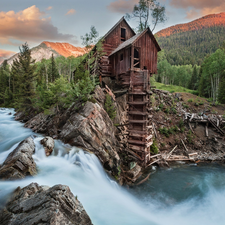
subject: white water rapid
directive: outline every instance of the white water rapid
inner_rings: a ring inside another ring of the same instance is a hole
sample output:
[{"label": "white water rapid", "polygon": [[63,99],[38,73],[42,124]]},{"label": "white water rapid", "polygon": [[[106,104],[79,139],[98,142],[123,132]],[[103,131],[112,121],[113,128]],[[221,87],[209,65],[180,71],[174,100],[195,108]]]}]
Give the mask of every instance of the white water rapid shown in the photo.
[{"label": "white water rapid", "polygon": [[[7,156],[18,144],[28,136],[33,135],[36,146],[35,154],[33,156],[38,168],[38,175],[32,178],[16,181],[0,181],[0,204],[4,204],[5,196],[13,191],[18,186],[24,187],[32,182],[36,182],[41,185],[53,186],[57,184],[68,185],[73,193],[80,200],[91,219],[94,225],[187,225],[225,225],[225,180],[224,171],[218,174],[219,178],[213,181],[214,174],[208,177],[204,176],[204,182],[202,177],[196,178],[196,183],[205,193],[202,197],[197,196],[187,197],[181,201],[171,201],[172,197],[167,193],[160,189],[160,185],[169,185],[161,181],[157,180],[157,173],[155,173],[155,180],[153,185],[155,190],[155,197],[151,193],[151,179],[149,186],[141,186],[136,190],[130,192],[127,190],[118,186],[116,182],[110,179],[106,174],[100,163],[95,155],[87,153],[80,149],[68,145],[64,145],[61,141],[55,141],[55,148],[52,156],[46,158],[43,147],[40,145],[40,141],[43,137],[38,134],[34,134],[31,130],[24,128],[22,123],[15,121],[13,117],[14,109],[0,109],[0,164],[5,160]],[[174,170],[166,171],[166,176],[171,176]],[[166,200],[171,200],[168,204],[164,204]],[[208,188],[204,188],[207,183]],[[8,115],[11,111],[12,115]],[[217,187],[215,182],[218,182]]]}]

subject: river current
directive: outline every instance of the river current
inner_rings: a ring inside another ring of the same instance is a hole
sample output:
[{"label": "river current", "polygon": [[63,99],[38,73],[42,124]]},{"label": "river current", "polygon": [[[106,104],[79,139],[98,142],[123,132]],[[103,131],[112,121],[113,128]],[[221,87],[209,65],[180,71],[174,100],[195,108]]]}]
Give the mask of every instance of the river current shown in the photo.
[{"label": "river current", "polygon": [[128,189],[119,187],[116,182],[110,179],[105,172],[96,156],[85,152],[81,149],[64,144],[58,140],[55,141],[55,147],[53,153],[50,157],[46,157],[43,148],[40,144],[43,135],[33,133],[30,129],[24,128],[22,123],[15,121],[13,115],[15,110],[11,109],[0,109],[0,164],[4,162],[9,153],[15,149],[19,142],[32,135],[36,146],[35,153],[33,156],[38,168],[38,175],[17,181],[0,181],[0,206],[4,205],[7,196],[18,186],[24,187],[32,182],[36,182],[41,185],[53,186],[57,184],[68,185],[73,193],[80,200],[91,219],[94,225],[196,225],[225,225],[225,166],[214,164],[206,165],[202,166],[181,164],[169,169],[155,169],[147,182],[133,188]]}]

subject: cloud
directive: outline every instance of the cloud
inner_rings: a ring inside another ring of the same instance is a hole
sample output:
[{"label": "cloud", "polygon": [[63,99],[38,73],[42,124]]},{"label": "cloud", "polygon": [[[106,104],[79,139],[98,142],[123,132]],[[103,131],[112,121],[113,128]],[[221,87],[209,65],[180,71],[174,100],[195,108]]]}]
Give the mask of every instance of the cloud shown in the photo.
[{"label": "cloud", "polygon": [[208,14],[217,13],[225,11],[225,4],[224,0],[182,0],[171,0],[170,5],[176,8],[182,8],[188,10],[187,13],[187,18],[192,19],[195,17],[199,16],[203,16]]},{"label": "cloud", "polygon": [[11,11],[5,12],[0,12],[0,44],[9,44],[14,45],[14,42],[26,42],[26,41],[35,43],[40,42],[44,40],[61,41],[69,41],[73,43],[77,42],[75,36],[70,34],[63,34],[58,31],[58,28],[53,25],[50,17],[45,19],[45,13],[40,11],[35,5],[18,12]]},{"label": "cloud", "polygon": [[65,14],[67,15],[71,15],[76,13],[77,12],[73,9],[71,9]]},{"label": "cloud", "polygon": [[114,12],[123,13],[121,14],[128,13],[132,12],[133,9],[135,4],[138,4],[139,0],[117,0],[114,2],[112,2],[107,6],[110,11]]},{"label": "cloud", "polygon": [[7,59],[13,55],[16,54],[16,53],[12,51],[4,50],[0,49],[0,64],[6,59]]},{"label": "cloud", "polygon": [[54,7],[50,6],[45,10],[50,10]]},{"label": "cloud", "polygon": [[[107,7],[110,11],[119,13],[123,14],[127,13],[131,13],[133,11],[134,5],[138,4],[140,0],[117,0],[115,1],[110,3]],[[158,2],[163,3],[163,4],[167,1],[165,0],[159,0]]]}]

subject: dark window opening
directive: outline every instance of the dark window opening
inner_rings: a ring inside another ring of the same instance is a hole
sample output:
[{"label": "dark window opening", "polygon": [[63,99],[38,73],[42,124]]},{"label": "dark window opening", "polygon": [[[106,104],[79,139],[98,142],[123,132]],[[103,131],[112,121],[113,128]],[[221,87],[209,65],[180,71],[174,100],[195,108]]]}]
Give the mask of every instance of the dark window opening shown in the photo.
[{"label": "dark window opening", "polygon": [[120,54],[120,61],[123,61],[123,54]]},{"label": "dark window opening", "polygon": [[136,47],[134,50],[134,65],[132,65],[136,68],[140,68],[140,62],[139,55],[139,51]]},{"label": "dark window opening", "polygon": [[125,41],[126,39],[126,29],[125,28],[121,28],[121,41]]},{"label": "dark window opening", "polygon": [[144,70],[147,70],[147,68],[148,67],[144,66]]}]

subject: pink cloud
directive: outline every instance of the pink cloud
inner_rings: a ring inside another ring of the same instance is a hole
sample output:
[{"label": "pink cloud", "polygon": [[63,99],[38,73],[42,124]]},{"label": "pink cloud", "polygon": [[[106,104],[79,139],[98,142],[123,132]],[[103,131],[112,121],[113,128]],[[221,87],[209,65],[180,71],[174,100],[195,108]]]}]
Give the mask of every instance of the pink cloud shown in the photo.
[{"label": "pink cloud", "polygon": [[139,0],[116,0],[116,1],[109,4],[108,7],[109,10],[115,12],[124,13],[122,14],[127,13],[133,12],[132,11],[133,9],[135,4],[138,4]]},{"label": "pink cloud", "polygon": [[66,41],[76,42],[74,35],[67,34],[63,34],[58,31],[58,28],[53,25],[50,17],[45,18],[46,14],[42,12],[35,5],[18,12],[11,11],[5,12],[0,11],[0,44],[9,44],[13,45],[13,39],[22,42],[27,42],[25,41],[34,42],[42,42],[43,40]]},{"label": "pink cloud", "polygon": [[75,9],[71,9],[65,14],[67,15],[71,15],[76,13]]},{"label": "pink cloud", "polygon": [[223,0],[171,0],[170,5],[176,8],[180,8],[187,9],[187,18],[192,19],[197,17],[198,16],[203,16],[208,14],[224,12],[225,10],[225,1]]}]

